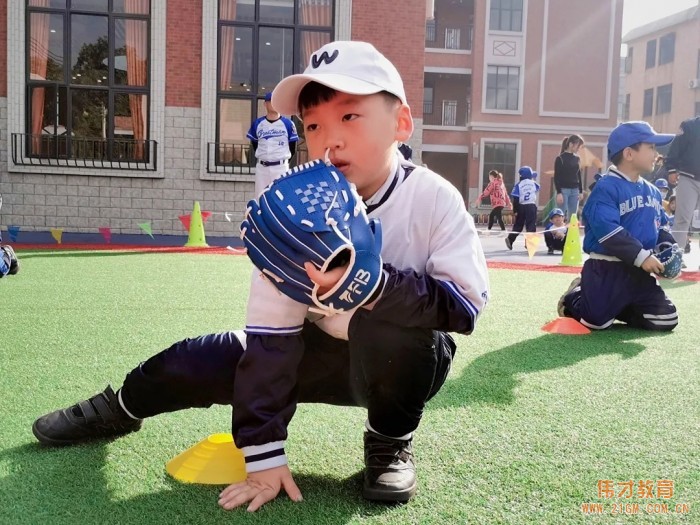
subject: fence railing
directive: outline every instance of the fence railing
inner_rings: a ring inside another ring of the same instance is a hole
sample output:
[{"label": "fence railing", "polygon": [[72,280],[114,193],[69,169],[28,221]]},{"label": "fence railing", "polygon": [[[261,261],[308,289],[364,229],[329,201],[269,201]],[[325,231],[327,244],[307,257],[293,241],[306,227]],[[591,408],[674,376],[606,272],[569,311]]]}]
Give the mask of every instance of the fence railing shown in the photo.
[{"label": "fence railing", "polygon": [[[253,174],[256,163],[255,155],[251,145],[249,142],[243,143],[208,143],[207,148],[207,173],[233,174]],[[308,161],[308,151],[305,144],[303,143],[297,147],[296,152],[290,161],[290,166],[294,166]]]},{"label": "fence railing", "polygon": [[57,135],[13,133],[11,139],[12,160],[15,165],[32,166],[53,166],[87,168],[153,171],[157,169],[158,144],[155,140],[113,139],[73,137],[65,135]]}]

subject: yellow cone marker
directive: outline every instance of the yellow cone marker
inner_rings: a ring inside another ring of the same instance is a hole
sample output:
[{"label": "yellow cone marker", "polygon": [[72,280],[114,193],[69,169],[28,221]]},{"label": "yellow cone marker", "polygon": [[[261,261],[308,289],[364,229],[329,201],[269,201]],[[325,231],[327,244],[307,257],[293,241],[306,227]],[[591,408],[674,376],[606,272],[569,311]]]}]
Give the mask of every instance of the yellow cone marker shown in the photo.
[{"label": "yellow cone marker", "polygon": [[244,457],[242,451],[236,447],[231,434],[220,433],[214,434],[178,455],[166,464],[166,472],[180,482],[219,485],[227,485],[243,481],[247,478]]},{"label": "yellow cone marker", "polygon": [[572,214],[570,222],[567,230],[567,234],[562,257],[560,264],[564,266],[581,266],[583,262],[581,241],[580,237],[579,226],[576,214]]},{"label": "yellow cone marker", "polygon": [[191,217],[188,241],[185,245],[185,247],[208,247],[206,241],[199,201],[195,201],[193,210]]}]

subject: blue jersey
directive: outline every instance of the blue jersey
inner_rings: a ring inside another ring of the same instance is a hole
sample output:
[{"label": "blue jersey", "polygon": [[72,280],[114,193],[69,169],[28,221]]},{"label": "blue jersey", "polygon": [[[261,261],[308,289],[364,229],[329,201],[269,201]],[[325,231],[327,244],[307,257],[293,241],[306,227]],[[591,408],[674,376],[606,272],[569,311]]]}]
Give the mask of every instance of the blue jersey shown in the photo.
[{"label": "blue jersey", "polygon": [[530,204],[536,204],[537,200],[537,193],[541,187],[533,179],[521,179],[514,187],[511,193],[511,196],[518,198],[519,205]]},{"label": "blue jersey", "polygon": [[661,204],[662,199],[659,190],[652,184],[640,177],[637,182],[633,182],[627,177],[615,168],[611,168],[607,174],[597,183],[584,206],[582,215],[585,226],[584,252],[617,257],[624,262],[638,266],[652,253],[651,251],[659,242],[668,240],[673,243],[672,236],[667,231],[659,229],[667,224],[667,219]]}]

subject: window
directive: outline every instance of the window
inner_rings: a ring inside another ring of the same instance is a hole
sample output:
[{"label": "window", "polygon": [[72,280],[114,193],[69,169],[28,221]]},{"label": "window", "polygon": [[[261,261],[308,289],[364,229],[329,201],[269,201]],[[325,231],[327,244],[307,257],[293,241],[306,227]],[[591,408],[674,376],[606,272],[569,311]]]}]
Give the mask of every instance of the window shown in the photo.
[{"label": "window", "polygon": [[629,121],[630,119],[630,111],[631,95],[626,93],[625,97],[623,109],[622,114],[622,120],[625,121]]},{"label": "window", "polygon": [[519,67],[499,66],[488,66],[487,71],[486,104],[486,109],[511,110],[519,110]]},{"label": "window", "polygon": [[459,28],[445,28],[445,49],[460,49],[461,43],[460,34],[461,32]]},{"label": "window", "polygon": [[646,117],[651,116],[653,112],[653,88],[644,90],[643,116],[641,116]]},{"label": "window", "polygon": [[215,164],[220,165],[254,165],[246,134],[252,121],[265,114],[263,98],[283,77],[305,70],[311,53],[333,39],[334,4],[333,0],[278,0],[274,2],[263,0],[219,0],[218,44],[217,117]]},{"label": "window", "polygon": [[656,63],[656,54],[657,44],[656,40],[651,40],[647,42],[646,49],[646,69],[655,67]]},{"label": "window", "polygon": [[657,87],[656,114],[662,114],[671,112],[672,100],[672,83]]},{"label": "window", "polygon": [[507,143],[485,142],[483,156],[484,160],[482,178],[482,188],[484,188],[489,184],[488,175],[489,171],[494,170],[498,171],[503,174],[506,187],[509,192],[512,190],[515,180],[517,144],[511,143]]},{"label": "window", "polygon": [[658,61],[659,65],[673,62],[674,58],[675,50],[675,33],[670,33],[663,36],[659,39],[659,56]]},{"label": "window", "polygon": [[426,42],[435,42],[436,38],[436,21],[434,18],[426,21]]},{"label": "window", "polygon": [[114,167],[110,162],[149,162],[152,146],[149,140],[150,48],[150,0],[114,0],[110,1],[82,0],[27,0],[27,101],[28,115],[24,148],[30,157],[91,160],[85,166]]},{"label": "window", "polygon": [[493,31],[503,31],[522,32],[523,4],[523,0],[491,0],[490,5],[490,18],[489,29]]},{"label": "window", "polygon": [[453,100],[443,100],[442,117],[442,126],[456,126],[457,116],[457,101]]},{"label": "window", "polygon": [[423,109],[423,114],[432,114],[433,112],[434,88],[431,86],[424,86]]},{"label": "window", "polygon": [[700,117],[700,101],[696,101],[695,104],[695,117]]},{"label": "window", "polygon": [[632,47],[628,47],[627,57],[625,59],[625,66],[624,71],[628,74],[632,72],[633,60],[633,54],[634,48]]}]

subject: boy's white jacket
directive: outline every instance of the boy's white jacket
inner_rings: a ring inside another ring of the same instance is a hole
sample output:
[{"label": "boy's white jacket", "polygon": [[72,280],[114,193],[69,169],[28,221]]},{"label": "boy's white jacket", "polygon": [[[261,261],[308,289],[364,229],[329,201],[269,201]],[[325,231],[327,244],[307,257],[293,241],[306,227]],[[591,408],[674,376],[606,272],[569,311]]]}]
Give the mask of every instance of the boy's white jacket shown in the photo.
[{"label": "boy's white jacket", "polygon": [[[471,322],[461,326],[426,326],[433,329],[466,333],[471,332],[475,320],[486,304],[488,291],[488,277],[484,255],[471,217],[465,208],[462,197],[450,182],[426,168],[416,166],[404,161],[399,167],[397,159],[395,170],[397,181],[391,193],[379,207],[372,210],[373,205],[383,200],[394,179],[391,175],[381,189],[366,203],[370,208],[369,218],[380,218],[383,243],[381,253],[383,262],[399,270],[412,270],[418,274],[426,274],[439,281],[463,304]],[[299,333],[306,317],[317,320],[318,315],[308,314],[308,306],[297,302],[283,295],[254,268],[247,310],[246,333],[251,334],[290,334]],[[315,321],[324,331],[337,338],[348,339],[347,329],[353,312],[344,313]],[[397,311],[395,321],[406,326],[423,326],[413,324],[407,312]],[[382,295],[390,292],[386,284]]]},{"label": "boy's white jacket", "polygon": [[[372,317],[398,325],[469,334],[488,300],[488,276],[485,258],[471,217],[467,211],[462,197],[452,184],[427,168],[418,167],[404,160],[397,154],[391,176],[375,195],[367,201],[369,217],[381,219],[383,241],[381,252],[384,264],[384,282],[381,294],[372,306]],[[246,368],[243,375],[240,364],[236,375],[233,430],[236,444],[244,450],[249,472],[286,464],[283,448],[287,425],[294,412],[295,400],[291,398],[276,407],[285,396],[276,391],[270,405],[259,399],[260,390],[251,384],[268,381],[273,377],[288,376],[289,395],[293,397],[296,367],[303,352],[303,344],[300,336],[305,320],[313,321],[324,331],[337,339],[348,339],[348,328],[353,312],[322,318],[308,312],[308,307],[283,295],[254,268],[251,284],[246,323],[247,349],[241,363]],[[272,353],[280,361],[270,362]],[[278,352],[265,351],[273,345]]]}]

